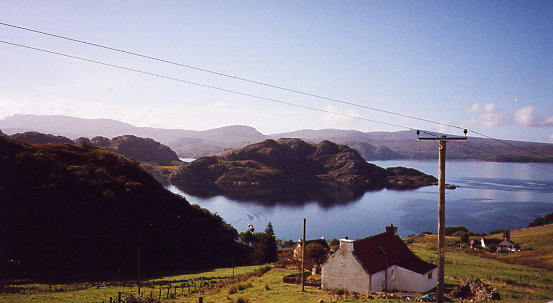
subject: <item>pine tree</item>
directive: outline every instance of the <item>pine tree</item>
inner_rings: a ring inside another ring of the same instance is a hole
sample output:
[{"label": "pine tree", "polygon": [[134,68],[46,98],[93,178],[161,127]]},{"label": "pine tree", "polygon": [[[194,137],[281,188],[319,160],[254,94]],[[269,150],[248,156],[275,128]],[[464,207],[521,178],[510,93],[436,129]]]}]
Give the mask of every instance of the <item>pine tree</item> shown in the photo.
[{"label": "pine tree", "polygon": [[269,263],[276,262],[277,260],[277,248],[276,239],[272,223],[270,221],[264,231],[267,236],[264,240],[265,240],[264,251],[265,263]]}]

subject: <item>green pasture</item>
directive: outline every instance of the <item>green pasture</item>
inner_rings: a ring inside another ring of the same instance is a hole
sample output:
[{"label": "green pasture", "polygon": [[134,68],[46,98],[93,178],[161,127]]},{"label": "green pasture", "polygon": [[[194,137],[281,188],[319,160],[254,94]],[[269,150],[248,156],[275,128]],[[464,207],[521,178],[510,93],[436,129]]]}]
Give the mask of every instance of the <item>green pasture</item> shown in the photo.
[{"label": "green pasture", "polygon": [[[446,281],[447,291],[469,278],[478,278],[499,290],[503,302],[547,302],[553,300],[553,270],[549,267],[553,253],[553,225],[524,229],[511,232],[511,238],[522,246],[523,252],[508,254],[502,254],[471,250],[460,242],[458,237],[447,237],[446,268]],[[314,303],[320,301],[329,302],[405,302],[407,297],[414,298],[421,295],[406,293],[378,294],[351,296],[338,296],[334,293],[321,290],[314,287],[307,287],[303,293],[299,285],[284,284],[282,280],[285,275],[297,272],[296,268],[274,268],[261,276],[253,276],[247,280],[189,295],[185,289],[178,288],[176,297],[167,299],[165,289],[169,283],[174,287],[182,285],[182,281],[203,278],[211,278],[215,281],[225,278],[233,277],[233,269],[226,268],[202,272],[159,278],[148,282],[164,282],[164,286],[142,289],[143,293],[149,295],[151,291],[156,299],[159,295],[159,289],[162,288],[162,302],[186,303],[198,302],[199,296],[203,297],[203,302],[217,303],[221,302],[232,303],[242,302],[257,303],[282,302]],[[14,294],[0,294],[0,302],[13,303],[24,303],[81,302],[85,303],[108,302],[110,297],[115,298],[120,291],[125,295],[137,293],[136,285],[125,287],[108,286],[102,282],[86,289],[61,292]],[[434,234],[407,239],[411,249],[424,260],[435,262],[437,255],[435,251],[437,238]],[[70,285],[25,284],[17,287],[44,289],[70,287]],[[234,274],[236,276],[254,272],[259,266],[235,267]]]}]

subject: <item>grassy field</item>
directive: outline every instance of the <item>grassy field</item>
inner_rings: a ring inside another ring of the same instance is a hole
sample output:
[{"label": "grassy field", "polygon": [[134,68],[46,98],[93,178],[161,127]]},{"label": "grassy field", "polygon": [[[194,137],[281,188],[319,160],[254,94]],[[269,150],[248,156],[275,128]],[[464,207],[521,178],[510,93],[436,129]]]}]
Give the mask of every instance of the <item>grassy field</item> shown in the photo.
[{"label": "grassy field", "polygon": [[[520,245],[523,251],[516,254],[497,254],[495,257],[499,260],[510,263],[519,264],[530,264],[537,267],[546,268],[553,272],[553,224],[511,231],[511,240]],[[490,236],[492,238],[502,238],[502,233]]]},{"label": "grassy field", "polygon": [[[479,278],[499,290],[504,302],[545,302],[553,300],[553,271],[550,267],[553,257],[553,225],[519,230],[511,232],[511,238],[523,248],[533,248],[522,252],[510,254],[500,254],[480,252],[461,247],[458,237],[447,237],[448,246],[446,258],[446,282],[448,290],[472,277]],[[179,293],[174,299],[162,299],[162,302],[186,303],[198,302],[198,297],[202,296],[205,302],[217,303],[221,302],[232,303],[241,301],[252,303],[284,302],[313,303],[322,300],[326,302],[398,302],[405,301],[405,297],[417,297],[421,294],[397,293],[392,298],[379,298],[373,294],[370,299],[365,295],[345,297],[338,297],[334,293],[323,291],[314,287],[306,287],[306,292],[301,292],[300,286],[282,283],[283,276],[297,272],[294,268],[275,268],[260,276],[254,276],[245,281],[232,285],[209,289],[204,292],[185,296]],[[116,297],[119,290],[125,294],[136,293],[136,287],[99,286],[83,290],[37,294],[16,294],[0,295],[0,302],[19,303],[84,302],[82,303],[109,302],[109,297]],[[428,235],[409,240],[412,250],[424,260],[435,261],[437,256],[435,252],[437,239],[435,235]],[[218,269],[207,272],[168,277],[152,280],[150,282],[158,281],[180,285],[181,281],[202,278],[219,278],[232,276],[232,269]],[[235,268],[235,276],[253,272],[257,266]],[[159,292],[159,287],[142,289],[146,294]],[[33,285],[38,288],[46,288],[51,286],[45,285]],[[165,291],[161,297],[165,298]]]}]

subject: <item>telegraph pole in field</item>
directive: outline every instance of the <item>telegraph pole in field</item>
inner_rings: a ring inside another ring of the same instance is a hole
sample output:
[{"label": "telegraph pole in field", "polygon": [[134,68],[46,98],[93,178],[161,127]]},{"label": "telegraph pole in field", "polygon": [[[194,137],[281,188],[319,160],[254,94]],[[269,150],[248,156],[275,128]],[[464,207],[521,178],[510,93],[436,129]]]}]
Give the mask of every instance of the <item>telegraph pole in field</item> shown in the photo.
[{"label": "telegraph pole in field", "polygon": [[303,221],[303,229],[302,248],[302,255],[301,274],[301,288],[303,293],[305,290],[305,276],[304,278],[305,270],[305,257],[306,259],[305,253],[306,225],[306,218],[304,218]]},{"label": "telegraph pole in field", "polygon": [[[464,130],[465,137],[448,137],[444,135],[439,137],[418,137],[417,140],[426,140],[439,141],[439,167],[438,190],[439,194],[438,199],[438,271],[437,282],[436,303],[443,303],[444,299],[445,285],[444,281],[445,265],[445,179],[446,149],[447,141],[452,140],[466,140],[467,130]],[[417,129],[417,137],[420,133]]]}]

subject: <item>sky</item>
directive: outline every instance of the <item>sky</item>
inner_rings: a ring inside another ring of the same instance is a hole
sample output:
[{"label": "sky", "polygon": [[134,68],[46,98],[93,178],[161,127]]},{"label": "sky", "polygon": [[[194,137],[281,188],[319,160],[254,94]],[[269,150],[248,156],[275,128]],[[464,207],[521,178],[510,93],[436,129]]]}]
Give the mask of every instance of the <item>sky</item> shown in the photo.
[{"label": "sky", "polygon": [[[73,38],[192,66],[360,105],[360,107],[290,92],[38,34],[0,24],[0,40],[66,54],[265,98],[261,99],[134,72],[0,43],[0,119],[15,114],[57,114],[88,118],[111,118],[139,126],[202,130],[230,125],[249,125],[266,134],[305,129],[337,128],[364,131],[399,131],[413,128],[462,135],[462,130],[442,125],[454,125],[497,138],[553,143],[553,1],[187,1],[58,1],[0,0],[0,22]],[[369,109],[365,107],[436,121],[443,124],[430,123]]]}]

